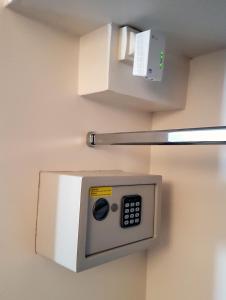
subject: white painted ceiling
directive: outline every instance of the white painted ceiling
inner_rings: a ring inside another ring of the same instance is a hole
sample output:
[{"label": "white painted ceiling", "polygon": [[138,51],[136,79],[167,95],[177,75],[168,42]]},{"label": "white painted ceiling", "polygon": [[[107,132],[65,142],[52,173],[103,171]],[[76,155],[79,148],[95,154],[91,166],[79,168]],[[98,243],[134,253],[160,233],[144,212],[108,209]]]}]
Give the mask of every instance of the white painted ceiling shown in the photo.
[{"label": "white painted ceiling", "polygon": [[81,35],[95,29],[104,24],[109,22],[113,22],[120,25],[128,24],[143,29],[154,28],[162,31],[167,35],[170,46],[182,52],[186,55],[191,57],[226,47],[226,0],[13,0],[11,6],[15,9],[25,14],[77,35]]}]

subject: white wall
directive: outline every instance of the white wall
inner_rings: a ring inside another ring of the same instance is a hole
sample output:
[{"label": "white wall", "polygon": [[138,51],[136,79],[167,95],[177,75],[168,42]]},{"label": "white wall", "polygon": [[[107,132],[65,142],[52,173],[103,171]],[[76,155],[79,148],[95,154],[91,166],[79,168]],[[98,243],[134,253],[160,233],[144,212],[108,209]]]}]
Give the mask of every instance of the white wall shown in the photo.
[{"label": "white wall", "polygon": [[[226,287],[225,283],[226,271],[226,146],[166,146],[164,147],[153,147],[151,153],[151,172],[162,174],[164,182],[163,205],[163,221],[161,237],[156,247],[149,252],[147,287],[147,300],[226,300]],[[192,60],[190,74],[186,109],[180,112],[155,114],[153,118],[153,129],[226,125],[226,51],[219,52],[199,57]]]},{"label": "white wall", "polygon": [[142,130],[150,128],[150,115],[121,111],[77,97],[77,78],[78,40],[69,36],[55,32],[42,25],[31,21],[5,9],[0,8],[0,151],[0,189],[1,193],[0,206],[0,300],[81,300],[85,299],[108,300],[142,300],[145,296],[146,259],[144,253],[134,255],[79,274],[75,274],[45,259],[34,254],[35,223],[38,182],[38,174],[40,170],[64,170],[117,169],[148,172],[149,166],[149,148],[125,147],[90,149],[85,145],[85,136],[88,130],[106,131],[133,130]]}]

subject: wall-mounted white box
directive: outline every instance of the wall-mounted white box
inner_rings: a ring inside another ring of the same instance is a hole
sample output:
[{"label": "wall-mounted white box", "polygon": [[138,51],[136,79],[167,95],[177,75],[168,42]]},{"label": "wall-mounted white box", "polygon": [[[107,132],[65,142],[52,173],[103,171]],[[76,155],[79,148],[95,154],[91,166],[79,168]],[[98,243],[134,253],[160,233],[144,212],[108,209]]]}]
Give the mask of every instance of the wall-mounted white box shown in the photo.
[{"label": "wall-mounted white box", "polygon": [[41,172],[40,176],[36,242],[36,252],[75,272],[81,271],[149,247],[157,236],[160,220],[161,176],[142,175],[120,172],[97,172],[92,171],[88,172]]},{"label": "wall-mounted white box", "polygon": [[129,107],[137,110],[150,111],[154,111],[183,109],[185,106],[189,67],[189,60],[182,55],[170,53],[166,50],[165,68],[162,82],[152,82],[143,78],[133,76],[133,68],[130,64],[126,64],[118,59],[119,49],[119,42],[120,28],[116,25],[112,24],[108,24],[98,29],[85,35],[80,38],[79,67],[79,77],[78,92],[81,96],[108,104],[110,103],[122,107]]}]

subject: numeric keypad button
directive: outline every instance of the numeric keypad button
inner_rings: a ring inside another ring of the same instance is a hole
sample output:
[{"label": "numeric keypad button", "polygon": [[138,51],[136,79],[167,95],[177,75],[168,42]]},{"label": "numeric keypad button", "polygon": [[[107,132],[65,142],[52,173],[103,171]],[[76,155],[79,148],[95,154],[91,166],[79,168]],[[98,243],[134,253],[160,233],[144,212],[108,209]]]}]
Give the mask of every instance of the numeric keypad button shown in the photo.
[{"label": "numeric keypad button", "polygon": [[138,226],[141,222],[141,215],[142,199],[140,195],[127,195],[129,196],[125,196],[122,198],[121,207],[121,227],[123,228],[127,228],[135,226]]}]

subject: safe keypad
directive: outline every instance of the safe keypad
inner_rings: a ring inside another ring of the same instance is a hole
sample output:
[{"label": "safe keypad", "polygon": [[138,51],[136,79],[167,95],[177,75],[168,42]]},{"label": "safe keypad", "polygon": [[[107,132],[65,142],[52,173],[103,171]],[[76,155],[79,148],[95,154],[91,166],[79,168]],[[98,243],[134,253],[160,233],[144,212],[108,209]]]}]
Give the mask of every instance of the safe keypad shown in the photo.
[{"label": "safe keypad", "polygon": [[141,222],[141,213],[142,199],[140,195],[128,195],[130,196],[125,196],[122,198],[121,211],[122,212],[121,217],[121,227],[124,228],[135,226],[139,225]]}]

